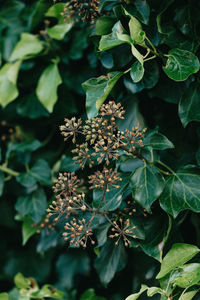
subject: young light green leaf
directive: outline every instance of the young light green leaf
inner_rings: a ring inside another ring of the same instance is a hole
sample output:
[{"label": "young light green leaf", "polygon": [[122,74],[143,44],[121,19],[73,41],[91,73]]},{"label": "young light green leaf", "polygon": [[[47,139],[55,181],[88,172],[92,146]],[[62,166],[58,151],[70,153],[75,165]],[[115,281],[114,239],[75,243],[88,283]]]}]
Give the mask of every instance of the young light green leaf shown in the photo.
[{"label": "young light green leaf", "polygon": [[19,93],[17,88],[16,83],[20,66],[21,65],[21,61],[18,61],[14,63],[15,64],[9,63],[5,64],[0,71],[0,106],[1,104],[3,108],[4,107],[11,102],[16,99]]},{"label": "young light green leaf", "polygon": [[145,285],[142,285],[140,291],[137,293],[131,295],[126,298],[125,300],[137,300],[143,292],[147,290],[149,288]]},{"label": "young light green leaf", "polygon": [[3,292],[1,293],[0,294],[0,300],[9,300],[9,296],[8,293],[4,292]]},{"label": "young light green leaf", "polygon": [[195,256],[196,254],[200,252],[200,249],[197,247],[193,245],[181,243],[176,243],[178,244],[174,244],[164,258],[161,264],[161,269],[156,278],[159,279],[163,277],[173,270],[178,267],[180,267]]},{"label": "young light green leaf", "polygon": [[106,300],[106,298],[102,297],[96,296],[94,289],[88,289],[88,290],[84,292],[81,296],[80,300]]},{"label": "young light green leaf", "polygon": [[97,271],[99,275],[100,279],[103,284],[108,284],[112,279],[117,271],[119,271],[124,268],[124,267],[126,263],[126,252],[123,244],[120,240],[118,245],[116,245],[110,238],[102,248],[100,254],[100,256],[96,258],[95,263],[95,268]]},{"label": "young light green leaf", "polygon": [[43,45],[41,41],[34,35],[29,33],[23,33],[22,32],[20,41],[17,43],[9,59],[9,61],[15,61],[15,60],[28,58],[30,56],[36,55],[42,51],[43,49]]},{"label": "young light green leaf", "polygon": [[30,287],[31,283],[31,281],[23,276],[21,273],[17,273],[14,278],[14,282],[17,288],[22,289],[28,289]]},{"label": "young light green leaf", "polygon": [[178,172],[171,175],[167,178],[163,192],[160,197],[160,205],[167,213],[171,214],[175,218],[182,210],[188,209],[196,212],[200,212],[200,188],[199,190],[200,182],[200,170],[197,168],[189,166],[185,168],[178,171]]},{"label": "young light green leaf", "polygon": [[51,113],[55,104],[57,100],[57,90],[58,86],[62,83],[62,79],[59,73],[58,67],[56,63],[53,63],[46,68],[41,75],[39,79],[38,84],[36,89],[36,93],[38,98],[45,108]]},{"label": "young light green leaf", "polygon": [[103,76],[103,75],[97,78],[92,78],[83,83],[82,86],[84,90],[86,93],[86,109],[88,117],[89,118],[96,117],[101,106],[104,102],[116,83],[119,79],[124,73],[122,72],[112,72],[107,75],[108,76]]},{"label": "young light green leaf", "polygon": [[192,264],[187,264],[182,267],[178,272],[178,276],[176,277],[174,281],[174,285],[178,286],[182,288],[186,288],[196,284],[200,283],[200,264],[198,263],[190,263]]},{"label": "young light green leaf", "polygon": [[65,292],[60,291],[53,286],[49,284],[45,284],[39,291],[34,292],[31,294],[32,298],[36,298],[43,299],[46,297],[56,299],[63,299],[64,293]]},{"label": "young light green leaf", "polygon": [[179,116],[184,127],[186,127],[187,124],[192,121],[200,121],[200,109],[199,111],[200,103],[200,96],[199,98],[200,92],[200,86],[198,82],[194,82],[196,83],[191,83],[189,87],[188,87],[183,95],[182,94],[181,100],[179,103]]},{"label": "young light green leaf", "polygon": [[107,35],[103,35],[100,40],[99,46],[99,50],[102,51],[108,50],[112,48],[122,44],[126,42],[125,41],[118,38],[118,35],[121,35],[126,34],[127,36],[127,33],[123,27],[120,21],[119,21],[113,26],[112,31],[113,32]]},{"label": "young light green leaf", "polygon": [[163,292],[161,288],[157,287],[151,287],[147,289],[147,296],[151,297],[155,295],[156,294],[163,294]]},{"label": "young light green leaf", "polygon": [[140,63],[140,61],[136,61],[136,63],[135,61],[131,68],[130,75],[134,83],[135,83],[139,82],[142,78],[144,74],[144,69],[143,64]]},{"label": "young light green leaf", "polygon": [[33,226],[33,221],[31,219],[27,218],[26,218],[23,223],[22,228],[22,244],[25,245],[30,238],[30,237],[36,233],[37,229],[37,228]]},{"label": "young light green leaf", "polygon": [[72,23],[65,23],[61,24],[58,24],[52,27],[47,29],[48,35],[52,38],[58,40],[62,40],[67,32],[69,32],[73,25]]},{"label": "young light green leaf", "polygon": [[131,178],[131,183],[132,187],[133,197],[138,203],[148,211],[150,211],[150,208],[153,202],[159,197],[163,190],[164,186],[164,182],[162,176],[158,173],[156,169],[155,169],[149,165],[145,164],[145,165],[141,167],[136,170]]},{"label": "young light green leaf", "polygon": [[166,73],[168,77],[176,81],[183,81],[187,79],[191,74],[198,72],[199,68],[199,61],[197,57],[191,52],[186,50],[183,50],[176,48],[170,50],[168,54],[169,56],[167,60],[166,66],[163,66],[163,69],[165,73]]},{"label": "young light green leaf", "polygon": [[130,21],[129,22],[129,26],[130,34],[132,39],[135,44],[142,44],[144,41],[145,37],[145,33],[142,29],[141,23],[134,17],[131,17]]},{"label": "young light green leaf", "polygon": [[195,290],[187,291],[181,294],[180,298],[177,300],[189,300],[193,299],[193,298],[197,293],[199,290],[197,289],[193,289]]}]

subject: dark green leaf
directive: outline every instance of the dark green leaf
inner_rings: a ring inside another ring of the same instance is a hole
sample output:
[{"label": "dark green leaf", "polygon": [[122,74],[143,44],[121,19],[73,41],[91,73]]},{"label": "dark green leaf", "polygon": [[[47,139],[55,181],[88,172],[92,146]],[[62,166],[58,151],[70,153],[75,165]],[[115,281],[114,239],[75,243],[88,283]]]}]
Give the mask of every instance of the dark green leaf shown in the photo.
[{"label": "dark green leaf", "polygon": [[113,278],[116,272],[122,270],[124,267],[126,263],[126,254],[123,243],[120,241],[117,246],[113,241],[109,240],[108,240],[105,245],[101,248],[100,256],[96,258],[95,265],[95,267],[99,275],[100,279],[103,284],[108,284]]},{"label": "dark green leaf", "polygon": [[200,183],[200,170],[194,167],[188,167],[183,169],[169,176],[166,181],[164,190],[160,198],[160,204],[163,209],[174,217],[178,215],[180,211],[187,209],[197,212],[200,212],[200,191],[199,187]]},{"label": "dark green leaf", "polygon": [[4,174],[1,170],[0,172],[0,197],[3,193],[4,185]]},{"label": "dark green leaf", "polygon": [[136,170],[138,168],[143,166],[144,164],[145,163],[141,160],[137,158],[130,158],[126,156],[125,157],[120,159],[122,159],[122,162],[120,164],[120,170],[123,172],[132,172]]},{"label": "dark green leaf", "polygon": [[127,10],[131,15],[136,17],[142,22],[147,25],[149,21],[150,9],[148,2],[145,0],[137,0],[133,2],[134,7],[130,6],[127,6]]},{"label": "dark green leaf", "polygon": [[98,111],[110,93],[116,83],[119,79],[124,73],[122,72],[112,72],[107,75],[108,76],[103,76],[103,75],[97,78],[92,78],[88,80],[82,84],[83,88],[86,93],[86,109],[88,117],[89,118],[95,117],[97,115]]},{"label": "dark green leaf", "polygon": [[161,264],[161,269],[156,278],[159,279],[163,277],[173,270],[177,267],[180,267],[185,263],[191,259],[198,253],[200,252],[199,248],[193,245],[181,243],[176,243],[178,244],[174,244],[170,250],[166,255],[163,260]]},{"label": "dark green leaf", "polygon": [[35,190],[36,188],[37,190],[37,183],[36,179],[31,175],[33,174],[27,173],[21,173],[20,175],[16,177],[17,182],[18,182],[27,189],[27,193],[29,193]]},{"label": "dark green leaf", "polygon": [[22,33],[20,41],[18,42],[13,51],[9,59],[9,61],[14,61],[19,59],[23,59],[33,55],[35,55],[39,53],[43,50],[43,45],[41,41],[34,35],[29,33]]},{"label": "dark green leaf", "polygon": [[133,191],[133,198],[143,207],[148,211],[150,211],[150,208],[153,202],[159,197],[163,190],[164,186],[164,181],[162,177],[157,171],[154,167],[153,167],[146,164],[144,166],[139,168],[136,170],[131,178],[131,180]]},{"label": "dark green leaf", "polygon": [[46,68],[41,75],[39,79],[38,84],[36,89],[36,93],[38,98],[45,108],[51,113],[55,104],[57,100],[57,90],[58,86],[62,83],[62,79],[59,73],[58,66],[57,68],[57,63],[53,63]]},{"label": "dark green leaf", "polygon": [[45,196],[44,190],[40,188],[41,189],[39,189],[28,195],[18,197],[17,203],[15,204],[15,208],[19,213],[22,217],[24,217],[28,215],[33,219],[33,221],[37,223],[40,222],[43,215],[44,214],[47,207],[46,194]]},{"label": "dark green leaf", "polygon": [[9,157],[11,152],[16,151],[16,152],[20,152],[24,153],[29,151],[32,152],[40,148],[42,144],[37,140],[35,140],[31,142],[24,141],[24,142],[17,143],[13,142],[9,144],[6,154],[7,159]]},{"label": "dark green leaf", "polygon": [[192,74],[198,72],[199,68],[199,61],[198,59],[193,53],[186,50],[183,50],[176,48],[170,50],[168,54],[169,56],[167,61],[166,66],[163,67],[164,72],[166,73],[168,77],[176,81],[181,81],[185,80]]},{"label": "dark green leaf", "polygon": [[200,87],[199,82],[195,83],[191,83],[190,87],[186,89],[185,93],[182,96],[181,100],[179,104],[179,116],[184,127],[186,127],[187,124],[192,121],[200,121],[200,97],[199,99],[200,91]]},{"label": "dark green leaf", "polygon": [[40,237],[40,239],[37,245],[37,252],[43,254],[48,250],[57,246],[58,242],[58,232],[54,230],[50,230],[46,229],[48,230],[42,230]]},{"label": "dark green leaf", "polygon": [[98,17],[96,24],[96,34],[99,35],[106,35],[110,33],[114,24],[115,21],[116,20],[111,17],[107,16],[103,16],[99,18]]},{"label": "dark green leaf", "polygon": [[171,141],[168,140],[167,137],[158,132],[156,131],[158,130],[155,130],[146,135],[143,141],[143,145],[146,146],[151,146],[153,149],[158,150],[163,150],[171,148],[174,148],[174,146]]},{"label": "dark green leaf", "polygon": [[109,229],[111,225],[110,223],[105,223],[97,227],[96,232],[96,236],[98,244],[97,247],[100,247],[104,245],[107,240],[107,234]]},{"label": "dark green leaf", "polygon": [[51,180],[51,172],[50,168],[48,164],[45,160],[41,159],[40,158],[30,170],[30,173],[37,181],[46,185],[51,185],[52,181]]},{"label": "dark green leaf", "polygon": [[142,78],[144,74],[144,68],[142,64],[137,60],[132,66],[131,69],[130,74],[133,81],[135,83],[139,82]]},{"label": "dark green leaf", "polygon": [[137,293],[135,293],[127,297],[125,300],[137,300],[143,292],[147,290],[149,288],[145,285],[142,285],[140,291]]}]

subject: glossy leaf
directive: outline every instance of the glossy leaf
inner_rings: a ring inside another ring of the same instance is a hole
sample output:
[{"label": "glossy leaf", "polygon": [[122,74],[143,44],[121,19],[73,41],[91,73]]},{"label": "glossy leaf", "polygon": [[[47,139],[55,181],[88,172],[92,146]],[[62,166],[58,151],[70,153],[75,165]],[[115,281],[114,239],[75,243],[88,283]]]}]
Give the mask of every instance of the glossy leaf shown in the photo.
[{"label": "glossy leaf", "polygon": [[41,75],[39,79],[38,84],[36,89],[36,93],[38,98],[45,108],[51,113],[56,102],[58,97],[57,94],[57,90],[58,86],[62,83],[62,79],[59,73],[58,67],[56,63],[53,63],[46,68]]},{"label": "glossy leaf", "polygon": [[187,264],[182,267],[178,272],[178,274],[177,279],[176,277],[173,284],[182,288],[186,288],[196,284],[200,283],[200,264],[198,263],[190,263],[192,264]]},{"label": "glossy leaf", "polygon": [[200,180],[200,170],[197,168],[189,166],[185,168],[178,171],[178,172],[171,175],[167,178],[163,192],[160,197],[160,205],[167,213],[171,214],[175,218],[182,210],[188,209],[196,212],[200,212],[200,192],[199,188]]},{"label": "glossy leaf", "polygon": [[144,294],[142,293],[148,289],[149,288],[145,285],[142,285],[140,291],[137,293],[131,295],[126,298],[125,300],[137,300],[140,296],[142,294]]},{"label": "glossy leaf", "polygon": [[148,133],[150,134],[146,134],[146,135],[143,141],[143,145],[146,146],[150,146],[154,149],[157,150],[163,150],[167,149],[174,148],[174,146],[171,141],[167,139],[167,137],[163,135],[156,130],[154,131]]},{"label": "glossy leaf", "polygon": [[181,100],[179,103],[179,116],[184,127],[186,127],[189,122],[194,121],[200,121],[200,112],[199,108],[200,104],[200,100],[199,96],[200,92],[200,86],[198,82],[196,83],[191,83],[191,85],[186,90],[184,94],[182,95]]},{"label": "glossy leaf", "polygon": [[199,61],[198,59],[193,53],[186,50],[183,50],[176,48],[170,50],[168,54],[169,56],[165,66],[163,68],[164,72],[166,73],[168,77],[176,81],[181,81],[185,80],[192,74],[198,72],[199,68]]},{"label": "glossy leaf", "polygon": [[82,86],[84,90],[86,93],[86,109],[88,117],[89,118],[95,117],[97,115],[98,111],[119,79],[123,74],[123,72],[112,72],[107,75],[108,76],[103,76],[103,75],[97,78],[92,78],[83,83]]},{"label": "glossy leaf", "polygon": [[81,296],[80,300],[106,300],[106,298],[102,297],[96,296],[95,291],[92,289],[88,289],[90,290],[85,291]]},{"label": "glossy leaf", "polygon": [[134,83],[135,83],[139,82],[142,78],[144,74],[144,68],[142,64],[138,61],[136,61],[132,66],[131,68],[130,75]]},{"label": "glossy leaf", "polygon": [[9,61],[14,61],[20,59],[24,59],[34,55],[36,55],[42,51],[43,49],[43,45],[41,41],[34,35],[29,33],[22,33],[20,40],[15,47],[9,59]]},{"label": "glossy leaf", "polygon": [[136,170],[131,178],[133,197],[140,205],[148,211],[150,211],[150,208],[153,202],[159,197],[163,190],[164,186],[164,182],[162,177],[157,171],[157,170],[150,166],[145,164],[144,166],[139,168]]},{"label": "glossy leaf", "polygon": [[37,228],[33,226],[33,223],[31,219],[27,218],[26,218],[23,223],[22,228],[22,235],[23,241],[22,239],[22,244],[25,245],[30,238],[30,237],[36,233],[37,229]]},{"label": "glossy leaf", "polygon": [[48,164],[45,160],[41,159],[40,158],[30,170],[30,174],[39,182],[46,185],[51,185],[52,181],[51,180],[51,172],[50,168]]},{"label": "glossy leaf", "polygon": [[33,219],[33,221],[37,223],[40,222],[43,215],[44,214],[47,207],[46,194],[45,196],[44,190],[40,188],[41,189],[39,189],[28,195],[24,196],[20,196],[17,201],[15,205],[15,208],[19,213],[22,217],[24,217],[28,215]]},{"label": "glossy leaf", "polygon": [[159,279],[163,277],[173,270],[177,267],[180,267],[195,256],[196,254],[200,252],[199,248],[193,245],[181,243],[176,243],[178,244],[174,244],[164,258],[161,264],[161,269],[156,278]]},{"label": "glossy leaf", "polygon": [[101,16],[101,17],[97,19],[96,24],[96,34],[99,35],[106,35],[110,33],[114,24],[114,19],[112,17],[106,16]]},{"label": "glossy leaf", "polygon": [[95,268],[97,271],[101,281],[104,284],[108,284],[113,278],[116,272],[122,270],[124,267],[126,263],[126,251],[125,251],[123,243],[120,241],[118,245],[116,246],[114,242],[112,240],[108,240],[105,245],[101,248],[100,256],[96,258],[95,263]]},{"label": "glossy leaf", "polygon": [[193,299],[193,297],[197,294],[198,290],[199,289],[194,290],[196,289],[189,291],[187,291],[183,294],[182,294],[178,300],[189,300]]}]

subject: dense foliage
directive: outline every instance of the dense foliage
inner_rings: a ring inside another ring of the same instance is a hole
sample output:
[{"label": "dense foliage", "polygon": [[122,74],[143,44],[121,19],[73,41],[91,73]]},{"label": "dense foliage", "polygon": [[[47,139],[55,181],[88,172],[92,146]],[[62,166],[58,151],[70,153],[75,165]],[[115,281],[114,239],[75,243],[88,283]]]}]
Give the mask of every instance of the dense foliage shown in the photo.
[{"label": "dense foliage", "polygon": [[[2,4],[0,13],[1,49],[0,87],[0,218],[2,241],[0,245],[1,256],[0,261],[0,299],[5,300],[41,298],[92,299],[130,300],[147,298],[183,300],[198,299],[200,280],[200,262],[198,257],[200,244],[199,220],[200,204],[200,172],[199,125],[200,117],[199,94],[199,44],[200,4],[193,0],[148,1],[144,0],[79,0],[61,1],[33,0],[27,5],[25,1],[11,0]],[[13,287],[13,277],[16,287],[9,293],[5,293]]]}]

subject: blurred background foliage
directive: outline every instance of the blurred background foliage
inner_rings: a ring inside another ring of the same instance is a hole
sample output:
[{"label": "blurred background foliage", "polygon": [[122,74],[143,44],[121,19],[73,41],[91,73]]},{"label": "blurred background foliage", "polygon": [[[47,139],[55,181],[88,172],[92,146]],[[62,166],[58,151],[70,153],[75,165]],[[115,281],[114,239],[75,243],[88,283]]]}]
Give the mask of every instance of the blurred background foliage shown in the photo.
[{"label": "blurred background foliage", "polygon": [[[106,24],[107,33],[99,20],[96,27],[83,22],[75,23],[71,20],[66,23],[61,14],[63,7],[61,2],[56,9],[51,0],[28,1],[10,0],[1,4],[0,17],[0,55],[1,59],[0,80],[0,228],[1,235],[0,252],[0,291],[6,291],[12,288],[14,275],[19,272],[34,278],[41,284],[49,283],[62,290],[69,299],[80,299],[80,295],[89,288],[95,289],[97,295],[113,300],[123,299],[143,283],[152,284],[159,269],[159,263],[152,258],[155,247],[151,245],[151,235],[160,242],[168,225],[168,218],[157,203],[153,207],[153,212],[157,217],[156,221],[145,225],[150,237],[142,252],[140,248],[128,249],[123,262],[118,267],[118,272],[107,286],[101,282],[94,266],[94,261],[97,255],[92,248],[86,250],[78,249],[68,249],[60,236],[53,232],[48,235],[43,231],[41,235],[35,234],[39,224],[44,216],[48,203],[52,201],[52,183],[59,171],[72,171],[76,169],[71,159],[71,142],[64,143],[58,129],[65,117],[69,118],[75,115],[86,119],[85,94],[81,84],[90,78],[105,75],[109,72],[123,70],[133,59],[127,44],[102,52],[98,50],[100,35],[109,33],[118,16],[117,8],[113,13],[112,8],[121,2],[116,0],[104,0]],[[163,151],[160,155],[169,165],[176,169],[187,164],[200,165],[199,137],[200,133],[199,127],[200,113],[196,112],[188,118],[178,115],[178,102],[180,108],[180,99],[191,98],[195,89],[198,95],[199,87],[199,74],[193,75],[183,82],[175,82],[168,78],[162,70],[161,58],[146,65],[144,78],[138,83],[133,82],[129,74],[120,79],[112,91],[112,97],[122,102],[127,112],[122,128],[131,128],[139,123],[151,129],[156,127],[174,143],[176,149]],[[200,21],[200,3],[192,0],[179,1],[135,0],[132,5],[134,14],[142,23],[151,41],[163,51],[167,52],[174,47],[191,51],[199,56],[199,33],[197,29]],[[193,243],[200,246],[199,217],[195,212],[182,212],[172,224],[170,246],[174,241]],[[125,162],[121,166],[123,172],[129,172],[130,165]],[[195,93],[194,109],[199,101]],[[79,171],[85,177],[88,171]]]}]

